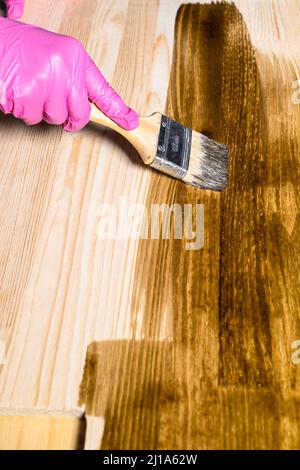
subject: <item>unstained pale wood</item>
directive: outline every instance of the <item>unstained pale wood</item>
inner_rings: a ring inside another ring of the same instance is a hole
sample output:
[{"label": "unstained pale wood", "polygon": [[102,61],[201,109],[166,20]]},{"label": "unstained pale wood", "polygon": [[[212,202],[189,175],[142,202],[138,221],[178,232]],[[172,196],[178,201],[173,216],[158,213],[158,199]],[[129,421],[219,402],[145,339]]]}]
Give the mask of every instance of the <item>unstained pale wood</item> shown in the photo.
[{"label": "unstained pale wood", "polygon": [[0,450],[78,450],[83,449],[84,445],[86,428],[84,421],[76,418],[72,418],[37,416],[0,416]]}]

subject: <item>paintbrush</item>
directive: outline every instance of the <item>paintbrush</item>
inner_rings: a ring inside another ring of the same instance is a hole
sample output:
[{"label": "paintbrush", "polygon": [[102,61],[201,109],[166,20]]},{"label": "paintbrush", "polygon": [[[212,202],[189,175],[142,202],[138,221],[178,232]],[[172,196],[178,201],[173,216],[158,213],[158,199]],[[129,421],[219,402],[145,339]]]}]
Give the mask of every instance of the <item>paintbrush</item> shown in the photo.
[{"label": "paintbrush", "polygon": [[147,165],[195,187],[219,191],[225,188],[227,184],[227,170],[228,150],[226,145],[220,144],[199,133],[194,131],[159,113],[155,113],[146,117],[139,117],[139,124],[136,129],[128,131],[121,128],[99,110],[96,106],[92,104],[91,121],[113,129],[123,136],[133,145],[140,155],[143,161]]}]

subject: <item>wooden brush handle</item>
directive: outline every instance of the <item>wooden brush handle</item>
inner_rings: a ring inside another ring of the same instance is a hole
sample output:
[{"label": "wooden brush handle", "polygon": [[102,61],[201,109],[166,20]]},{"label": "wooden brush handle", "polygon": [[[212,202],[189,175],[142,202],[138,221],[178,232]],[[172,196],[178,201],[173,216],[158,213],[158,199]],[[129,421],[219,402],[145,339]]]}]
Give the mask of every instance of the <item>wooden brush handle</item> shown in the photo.
[{"label": "wooden brush handle", "polygon": [[139,117],[139,125],[136,129],[128,131],[120,127],[103,113],[94,105],[92,105],[90,120],[92,122],[109,128],[114,130],[126,138],[136,149],[139,153],[145,164],[151,164],[155,158],[159,131],[160,127],[161,115],[159,112],[146,117]]}]

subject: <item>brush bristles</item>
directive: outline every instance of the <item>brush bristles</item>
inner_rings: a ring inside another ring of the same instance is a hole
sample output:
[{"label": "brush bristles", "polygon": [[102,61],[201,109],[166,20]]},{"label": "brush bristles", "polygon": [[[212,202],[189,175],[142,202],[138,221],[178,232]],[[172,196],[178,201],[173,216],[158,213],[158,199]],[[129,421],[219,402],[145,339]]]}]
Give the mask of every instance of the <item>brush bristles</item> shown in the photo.
[{"label": "brush bristles", "polygon": [[227,145],[220,144],[197,132],[193,131],[192,136],[191,151],[188,170],[186,175],[183,177],[183,181],[196,187],[218,191],[223,190],[227,184],[227,172],[228,150]]}]

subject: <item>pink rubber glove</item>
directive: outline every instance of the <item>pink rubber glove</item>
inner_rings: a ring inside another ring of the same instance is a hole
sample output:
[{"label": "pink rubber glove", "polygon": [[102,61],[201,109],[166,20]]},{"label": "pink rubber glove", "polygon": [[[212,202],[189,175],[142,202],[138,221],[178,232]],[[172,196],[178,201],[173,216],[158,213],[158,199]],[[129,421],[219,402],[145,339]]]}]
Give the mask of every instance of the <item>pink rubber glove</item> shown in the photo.
[{"label": "pink rubber glove", "polygon": [[24,0],[5,0],[6,7],[7,11],[7,15],[9,19],[15,19],[19,18],[23,15],[24,7]]},{"label": "pink rubber glove", "polygon": [[10,113],[23,120],[26,124],[33,125],[43,120],[52,124],[63,124],[66,131],[77,131],[84,127],[89,121],[91,106],[89,100],[95,103],[103,112],[120,126],[129,130],[138,126],[138,115],[128,107],[106,81],[79,41],[73,38],[53,33],[30,25],[0,17],[0,109],[5,113]]}]

